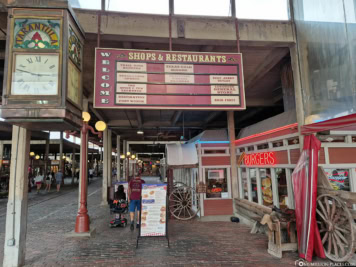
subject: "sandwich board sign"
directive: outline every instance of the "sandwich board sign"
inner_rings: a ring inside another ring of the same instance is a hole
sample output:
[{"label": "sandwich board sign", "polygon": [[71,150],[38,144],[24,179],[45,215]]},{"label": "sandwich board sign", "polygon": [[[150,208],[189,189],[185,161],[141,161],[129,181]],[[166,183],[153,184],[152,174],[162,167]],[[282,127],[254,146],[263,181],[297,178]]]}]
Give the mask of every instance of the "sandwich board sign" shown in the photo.
[{"label": "sandwich board sign", "polygon": [[137,239],[137,243],[136,247],[138,247],[139,238],[144,237],[166,237],[169,247],[169,241],[167,229],[167,218],[168,220],[167,211],[167,184],[142,184],[141,203],[141,209],[139,221],[139,231]]}]

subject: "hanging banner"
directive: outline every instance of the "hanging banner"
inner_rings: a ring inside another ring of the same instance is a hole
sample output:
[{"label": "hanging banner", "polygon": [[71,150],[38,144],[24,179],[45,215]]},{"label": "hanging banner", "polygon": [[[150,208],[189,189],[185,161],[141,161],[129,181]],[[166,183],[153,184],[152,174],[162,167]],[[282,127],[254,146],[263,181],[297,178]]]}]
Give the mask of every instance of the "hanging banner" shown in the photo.
[{"label": "hanging banner", "polygon": [[95,67],[95,83],[94,108],[138,109],[164,109],[233,110],[241,110],[246,109],[243,78],[242,59],[241,53],[215,53],[181,52],[142,50],[131,50],[96,48]]},{"label": "hanging banner", "polygon": [[167,220],[167,184],[142,184],[142,200],[141,204],[140,233],[139,232],[140,237],[151,236],[166,236],[167,232],[166,233],[167,227],[166,228]]}]

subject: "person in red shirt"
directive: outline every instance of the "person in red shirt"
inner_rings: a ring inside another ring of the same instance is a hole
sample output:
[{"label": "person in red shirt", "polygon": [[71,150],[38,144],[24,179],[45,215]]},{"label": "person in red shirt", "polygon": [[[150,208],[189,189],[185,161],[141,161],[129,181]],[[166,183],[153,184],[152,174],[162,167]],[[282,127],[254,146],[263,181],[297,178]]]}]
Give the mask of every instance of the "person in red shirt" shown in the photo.
[{"label": "person in red shirt", "polygon": [[141,207],[141,202],[140,197],[141,199],[142,184],[146,182],[139,177],[141,176],[137,176],[129,182],[128,193],[128,198],[130,202],[129,204],[130,218],[131,222],[130,229],[134,231],[134,218],[135,210],[137,207],[137,223],[136,228],[139,228],[139,219]]}]

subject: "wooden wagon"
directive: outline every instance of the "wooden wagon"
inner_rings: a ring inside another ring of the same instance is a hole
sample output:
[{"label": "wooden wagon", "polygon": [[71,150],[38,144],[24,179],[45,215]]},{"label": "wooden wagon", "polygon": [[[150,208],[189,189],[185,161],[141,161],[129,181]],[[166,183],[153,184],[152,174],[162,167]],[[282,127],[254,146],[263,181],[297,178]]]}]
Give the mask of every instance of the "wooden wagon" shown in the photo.
[{"label": "wooden wagon", "polygon": [[322,167],[319,167],[318,172],[318,181],[317,214],[317,221],[324,249],[326,256],[331,260],[337,262],[344,262],[349,260],[354,255],[356,248],[356,239],[355,235],[356,231],[356,225],[354,220],[356,219],[356,212],[353,208],[356,203],[356,193],[340,190],[334,190]]}]

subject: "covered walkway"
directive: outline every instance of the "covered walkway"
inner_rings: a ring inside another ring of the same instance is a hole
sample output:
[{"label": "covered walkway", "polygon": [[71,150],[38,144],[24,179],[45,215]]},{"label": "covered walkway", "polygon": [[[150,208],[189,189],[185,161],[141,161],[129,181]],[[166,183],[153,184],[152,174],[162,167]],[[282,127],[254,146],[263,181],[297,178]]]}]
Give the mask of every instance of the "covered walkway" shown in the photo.
[{"label": "covered walkway", "polygon": [[[64,191],[57,197],[32,205],[30,199],[27,237],[25,266],[184,266],[295,266],[296,253],[286,253],[282,260],[273,257],[267,253],[267,237],[262,234],[251,235],[249,227],[239,224],[228,222],[202,222],[196,221],[182,222],[171,220],[169,226],[171,248],[169,249],[165,240],[152,238],[141,239],[139,249],[135,249],[137,231],[131,232],[129,227],[110,229],[108,225],[111,217],[107,207],[101,206],[101,181],[99,179],[89,185],[88,198],[88,206],[92,227],[96,228],[96,237],[80,239],[66,237],[65,235],[74,229],[78,195],[77,190],[69,191]],[[4,244],[5,216],[0,216],[0,244]],[[3,249],[0,249],[0,263],[3,259]]]}]

